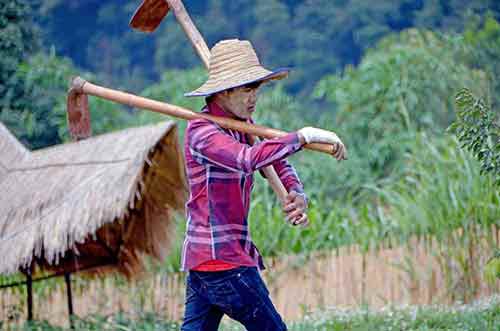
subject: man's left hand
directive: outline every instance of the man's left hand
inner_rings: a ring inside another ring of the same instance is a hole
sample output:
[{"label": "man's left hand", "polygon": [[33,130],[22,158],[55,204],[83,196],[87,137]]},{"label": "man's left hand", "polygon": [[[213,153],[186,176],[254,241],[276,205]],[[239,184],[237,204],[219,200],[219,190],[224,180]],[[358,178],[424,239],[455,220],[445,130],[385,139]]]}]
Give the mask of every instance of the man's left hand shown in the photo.
[{"label": "man's left hand", "polygon": [[286,221],[293,225],[297,225],[308,226],[309,222],[306,212],[307,210],[307,202],[304,195],[299,193],[295,191],[292,191],[287,195],[285,203],[282,210],[286,213]]}]

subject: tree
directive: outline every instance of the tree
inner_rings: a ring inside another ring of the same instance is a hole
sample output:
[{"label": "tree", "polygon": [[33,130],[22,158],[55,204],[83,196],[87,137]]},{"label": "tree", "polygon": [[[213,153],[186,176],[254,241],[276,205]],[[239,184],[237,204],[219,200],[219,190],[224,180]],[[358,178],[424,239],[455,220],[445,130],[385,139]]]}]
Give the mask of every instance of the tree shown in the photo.
[{"label": "tree", "polygon": [[19,64],[38,48],[39,42],[36,26],[33,22],[29,6],[23,0],[16,0],[14,1],[4,1],[0,3],[0,102],[0,109],[12,107],[11,103],[17,98],[22,97],[22,82],[17,80],[15,73]]},{"label": "tree", "polygon": [[58,58],[53,49],[50,54],[38,53],[19,65],[13,79],[19,82],[20,95],[11,102],[10,107],[4,107],[0,116],[0,120],[5,123],[24,144],[33,149],[54,145],[62,142],[60,134],[61,126],[66,127],[66,107],[65,103],[67,87],[70,77],[75,75],[76,71],[69,59]]},{"label": "tree", "polygon": [[[488,8],[496,17],[500,16],[498,1],[439,0],[435,1],[393,0],[364,1],[354,0],[231,0],[216,0],[204,1],[184,0],[184,4],[210,47],[221,39],[236,38],[252,40],[264,64],[270,66],[290,66],[294,69],[286,85],[287,91],[307,97],[316,82],[326,75],[342,71],[345,66],[358,64],[366,50],[373,46],[382,38],[391,33],[414,27],[447,31],[462,31],[467,20],[473,14],[483,18]],[[187,69],[198,66],[200,62],[172,14],[168,16],[155,33],[147,34],[132,31],[127,24],[139,1],[97,0],[81,1],[41,0],[39,19],[46,33],[45,37],[49,44],[55,44],[57,53],[72,58],[76,65],[97,73],[101,81],[134,90],[141,90],[153,81],[157,81],[164,71],[171,69]],[[66,33],[70,27],[72,34]]]},{"label": "tree", "polygon": [[491,90],[498,93],[492,93],[486,101],[492,103],[492,109],[500,109],[500,83],[500,66],[498,66],[498,60],[500,57],[500,23],[493,16],[489,16],[485,20],[475,19],[471,19],[464,33],[465,42],[469,46],[463,49],[463,56],[471,67],[483,70],[488,76],[492,85]]},{"label": "tree", "polygon": [[[23,118],[22,114],[26,109],[27,98],[28,98],[25,88],[25,78],[16,73],[21,63],[27,59],[38,47],[39,41],[36,27],[32,20],[31,9],[27,3],[19,0],[13,1],[4,1],[0,3],[0,110],[0,118],[7,126],[13,130],[15,135],[22,136],[23,128],[22,122]],[[24,138],[25,143],[29,142]]]}]

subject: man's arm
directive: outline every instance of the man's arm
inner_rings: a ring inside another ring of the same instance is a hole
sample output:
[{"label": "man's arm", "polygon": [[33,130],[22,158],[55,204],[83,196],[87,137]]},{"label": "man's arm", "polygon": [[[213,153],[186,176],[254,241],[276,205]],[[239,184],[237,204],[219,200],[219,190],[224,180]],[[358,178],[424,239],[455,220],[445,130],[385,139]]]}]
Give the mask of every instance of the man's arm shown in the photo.
[{"label": "man's arm", "polygon": [[186,138],[191,152],[196,161],[202,164],[210,164],[219,166],[232,171],[240,171],[246,173],[251,173],[259,169],[285,158],[301,149],[302,144],[297,133],[291,133],[279,138],[263,141],[251,146],[241,143],[221,130],[217,125],[205,120],[195,120],[189,122]]},{"label": "man's arm", "polygon": [[299,178],[297,173],[295,169],[285,158],[281,160],[277,161],[272,164],[275,170],[282,182],[288,192],[295,191],[298,193],[303,194],[304,192],[303,185]]}]

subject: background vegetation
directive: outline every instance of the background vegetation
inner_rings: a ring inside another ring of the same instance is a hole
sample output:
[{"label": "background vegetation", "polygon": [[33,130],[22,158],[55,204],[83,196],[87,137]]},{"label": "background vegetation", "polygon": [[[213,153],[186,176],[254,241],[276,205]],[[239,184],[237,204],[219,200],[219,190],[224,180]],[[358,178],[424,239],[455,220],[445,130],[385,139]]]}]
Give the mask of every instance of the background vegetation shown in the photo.
[{"label": "background vegetation", "polygon": [[[457,266],[449,270],[449,291],[456,291],[457,299],[470,300],[477,289],[474,276],[483,269],[467,252],[484,241],[488,247],[498,247],[500,219],[500,192],[498,186],[499,147],[497,131],[483,131],[498,126],[500,103],[500,2],[492,0],[476,1],[454,0],[424,1],[278,0],[185,1],[186,5],[210,46],[222,38],[246,38],[251,40],[267,67],[290,66],[294,69],[289,80],[262,88],[256,122],[292,131],[310,124],[337,132],[349,149],[349,160],[339,164],[327,156],[304,152],[292,157],[310,198],[310,228],[298,229],[284,225],[281,211],[271,191],[258,176],[251,216],[253,238],[264,255],[301,254],[355,244],[366,250],[407,244],[410,237],[438,243],[435,253],[443,263],[456,260]],[[181,105],[195,110],[202,108],[203,100],[183,98],[183,93],[200,85],[206,74],[173,17],[169,17],[155,34],[147,35],[130,30],[128,22],[139,1],[14,0],[0,2],[0,118],[24,144],[34,149],[68,141],[65,113],[66,86],[70,76],[78,74],[101,84]],[[160,115],[126,108],[91,97],[92,125],[95,134],[165,120]],[[468,117],[470,140],[464,140],[467,120],[464,110],[455,106],[455,95],[464,87],[481,100],[483,114],[487,119],[480,127],[477,116]],[[155,267],[160,272],[179,270],[179,244],[165,263]],[[446,131],[459,109],[459,122],[451,127],[458,133],[458,139]],[[474,136],[487,146],[489,155],[472,145]],[[51,281],[37,287],[42,292],[50,288]],[[179,238],[185,232],[182,218],[179,222]],[[472,153],[459,147],[469,141]],[[498,321],[498,304],[494,310],[493,320]],[[415,330],[433,330],[419,325]]]}]

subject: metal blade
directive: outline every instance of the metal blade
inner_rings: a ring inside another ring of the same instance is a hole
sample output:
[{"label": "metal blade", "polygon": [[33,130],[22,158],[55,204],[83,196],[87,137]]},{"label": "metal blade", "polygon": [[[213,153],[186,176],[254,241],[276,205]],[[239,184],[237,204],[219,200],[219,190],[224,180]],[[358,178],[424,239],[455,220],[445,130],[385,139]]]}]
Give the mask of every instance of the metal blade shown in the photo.
[{"label": "metal blade", "polygon": [[68,93],[67,104],[67,120],[70,134],[73,140],[77,141],[82,139],[86,139],[92,135],[91,128],[89,107],[88,106],[88,96],[85,94],[78,91],[74,88],[71,88]]},{"label": "metal blade", "polygon": [[137,29],[144,32],[151,32],[155,31],[163,19],[167,14],[170,8],[166,0],[144,0],[140,6],[136,11],[133,16],[129,24],[132,28]]}]

